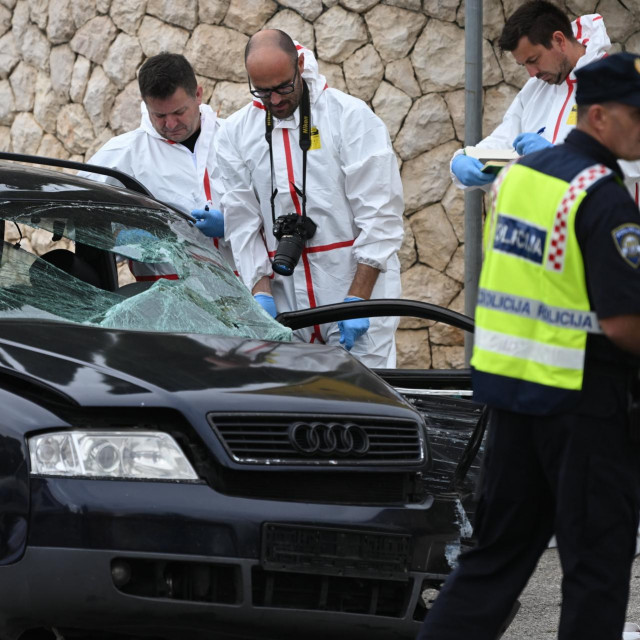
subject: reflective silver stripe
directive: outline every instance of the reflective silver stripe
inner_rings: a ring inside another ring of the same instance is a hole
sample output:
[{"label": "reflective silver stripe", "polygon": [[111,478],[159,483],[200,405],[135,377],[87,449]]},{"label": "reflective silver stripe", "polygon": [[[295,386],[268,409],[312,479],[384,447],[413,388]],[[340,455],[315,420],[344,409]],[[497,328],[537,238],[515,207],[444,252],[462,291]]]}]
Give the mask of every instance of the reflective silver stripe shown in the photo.
[{"label": "reflective silver stripe", "polygon": [[584,331],[597,334],[602,333],[595,313],[591,311],[583,311],[547,305],[534,299],[504,293],[481,288],[478,293],[477,306],[485,308],[495,310],[543,322],[551,326]]},{"label": "reflective silver stripe", "polygon": [[395,390],[403,395],[414,396],[431,396],[454,397],[472,397],[472,391],[464,389],[461,390],[457,389],[418,389],[399,387],[394,387]]},{"label": "reflective silver stripe", "polygon": [[477,348],[507,356],[515,357],[545,365],[577,370],[582,370],[584,361],[584,350],[549,345],[537,341],[487,330],[476,326],[474,334],[474,343]]}]

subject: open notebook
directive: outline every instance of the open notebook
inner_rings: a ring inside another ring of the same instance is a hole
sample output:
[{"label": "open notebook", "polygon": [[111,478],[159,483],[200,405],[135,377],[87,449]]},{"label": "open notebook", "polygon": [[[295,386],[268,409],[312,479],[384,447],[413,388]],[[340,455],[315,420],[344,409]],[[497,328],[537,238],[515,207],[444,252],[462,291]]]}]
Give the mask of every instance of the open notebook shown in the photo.
[{"label": "open notebook", "polygon": [[493,149],[474,146],[468,146],[464,148],[464,153],[469,156],[478,159],[483,165],[482,172],[497,173],[503,167],[511,161],[520,157],[518,153],[513,148],[497,149]]}]

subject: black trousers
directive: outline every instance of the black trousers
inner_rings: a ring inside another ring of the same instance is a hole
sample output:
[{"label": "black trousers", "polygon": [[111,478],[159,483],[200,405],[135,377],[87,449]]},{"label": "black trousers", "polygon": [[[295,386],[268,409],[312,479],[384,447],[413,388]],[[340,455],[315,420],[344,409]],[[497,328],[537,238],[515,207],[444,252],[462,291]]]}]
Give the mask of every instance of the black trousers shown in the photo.
[{"label": "black trousers", "polygon": [[628,598],[631,565],[634,557],[640,507],[640,454],[627,435],[626,416],[621,409],[606,418],[574,414],[551,417],[538,417],[493,410],[490,419],[484,470],[474,531],[478,545],[460,557],[458,566],[448,579],[421,627],[418,640],[495,640],[512,607],[534,570],[551,537],[555,533],[563,572],[562,605],[558,638],[562,640],[621,640]]}]

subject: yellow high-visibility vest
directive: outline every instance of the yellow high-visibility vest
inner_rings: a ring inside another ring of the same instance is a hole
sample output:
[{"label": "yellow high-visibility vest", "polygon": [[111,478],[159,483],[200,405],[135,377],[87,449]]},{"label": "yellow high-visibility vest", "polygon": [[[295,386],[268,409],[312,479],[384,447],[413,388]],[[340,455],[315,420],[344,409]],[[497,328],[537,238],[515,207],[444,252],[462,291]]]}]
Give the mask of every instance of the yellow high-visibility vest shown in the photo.
[{"label": "yellow high-visibility vest", "polygon": [[583,170],[569,182],[517,163],[501,172],[496,181],[493,204],[485,226],[485,253],[475,314],[475,332],[472,365],[477,371],[569,391],[579,391],[582,386],[587,333],[601,333],[596,315],[590,308],[582,254],[575,233],[575,216],[588,188],[613,172],[600,163]]}]

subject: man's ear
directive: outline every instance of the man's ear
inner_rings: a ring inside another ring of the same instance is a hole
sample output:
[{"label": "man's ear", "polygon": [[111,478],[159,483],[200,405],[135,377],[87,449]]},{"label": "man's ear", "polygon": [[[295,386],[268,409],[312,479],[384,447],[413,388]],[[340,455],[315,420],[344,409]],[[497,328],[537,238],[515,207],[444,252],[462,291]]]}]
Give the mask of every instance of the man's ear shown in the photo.
[{"label": "man's ear", "polygon": [[203,90],[203,86],[198,86],[196,90],[195,97],[199,105],[200,104],[202,103]]},{"label": "man's ear", "polygon": [[554,44],[554,42],[563,53],[566,51],[567,45],[567,39],[564,33],[560,31],[555,31],[551,37],[551,43]]},{"label": "man's ear", "polygon": [[299,72],[301,75],[304,69],[304,53],[300,52],[298,56],[298,62]]},{"label": "man's ear", "polygon": [[594,104],[589,107],[587,116],[589,124],[594,130],[600,133],[607,124],[607,122],[610,116],[608,109],[600,104]]}]

